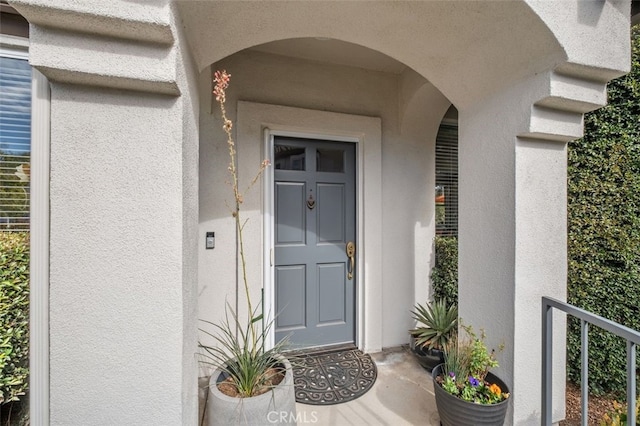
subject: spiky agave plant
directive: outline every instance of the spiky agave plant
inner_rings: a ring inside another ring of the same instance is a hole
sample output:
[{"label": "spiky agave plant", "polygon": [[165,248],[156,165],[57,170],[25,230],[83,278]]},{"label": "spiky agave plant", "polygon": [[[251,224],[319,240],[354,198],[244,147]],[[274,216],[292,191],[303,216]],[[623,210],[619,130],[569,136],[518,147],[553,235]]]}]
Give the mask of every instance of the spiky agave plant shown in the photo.
[{"label": "spiky agave plant", "polygon": [[266,337],[274,321],[268,322],[263,329],[257,331],[255,327],[262,319],[262,315],[252,315],[253,320],[243,325],[231,307],[227,305],[224,322],[218,323],[202,320],[203,324],[212,325],[214,332],[200,328],[203,333],[213,338],[218,346],[211,346],[200,343],[199,347],[203,350],[201,362],[222,370],[229,377],[239,397],[251,397],[263,393],[271,387],[276,376],[285,373],[280,355],[285,350],[287,343],[285,338],[269,349],[265,348]]},{"label": "spiky agave plant", "polygon": [[417,321],[417,327],[409,331],[416,340],[416,345],[429,349],[438,349],[442,350],[457,332],[458,322],[458,309],[456,305],[447,306],[446,301],[441,299],[434,302],[426,306],[420,304],[416,304],[415,309],[412,313],[413,318]]}]

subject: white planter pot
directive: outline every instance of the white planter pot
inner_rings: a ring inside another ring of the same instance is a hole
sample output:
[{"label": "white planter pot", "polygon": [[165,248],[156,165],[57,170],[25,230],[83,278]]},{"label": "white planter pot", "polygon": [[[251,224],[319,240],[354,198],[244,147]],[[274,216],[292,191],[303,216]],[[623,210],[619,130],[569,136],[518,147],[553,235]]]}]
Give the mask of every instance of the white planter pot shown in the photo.
[{"label": "white planter pot", "polygon": [[209,392],[206,409],[207,421],[207,426],[250,425],[297,425],[297,419],[293,373],[290,362],[283,357],[282,361],[286,369],[285,379],[270,391],[258,396],[247,398],[240,398],[230,397],[220,392],[217,386],[218,379],[222,371],[216,368],[209,380]]}]

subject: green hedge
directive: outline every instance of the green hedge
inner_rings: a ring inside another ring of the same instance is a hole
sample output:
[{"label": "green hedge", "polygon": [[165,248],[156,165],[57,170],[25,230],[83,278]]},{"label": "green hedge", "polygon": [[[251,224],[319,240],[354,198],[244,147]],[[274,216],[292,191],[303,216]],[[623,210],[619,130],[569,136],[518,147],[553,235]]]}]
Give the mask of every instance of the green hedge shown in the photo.
[{"label": "green hedge", "polygon": [[456,237],[449,237],[437,236],[435,239],[435,264],[431,272],[431,277],[433,289],[433,299],[436,300],[444,299],[447,305],[457,305],[458,299],[458,242]]},{"label": "green hedge", "polygon": [[8,402],[20,400],[22,396],[26,394],[28,387],[29,311],[29,233],[16,233],[0,232],[0,407]]},{"label": "green hedge", "polygon": [[[637,27],[632,30],[632,73],[610,82],[608,89],[609,102],[606,107],[585,115],[585,137],[568,145],[568,301],[573,304],[632,328],[640,330],[640,86],[640,33]],[[624,392],[626,385],[626,348],[624,342],[593,326],[590,331],[589,364],[589,382],[592,393]],[[578,322],[571,320],[568,326],[568,377],[579,384],[580,374],[580,330]]]}]

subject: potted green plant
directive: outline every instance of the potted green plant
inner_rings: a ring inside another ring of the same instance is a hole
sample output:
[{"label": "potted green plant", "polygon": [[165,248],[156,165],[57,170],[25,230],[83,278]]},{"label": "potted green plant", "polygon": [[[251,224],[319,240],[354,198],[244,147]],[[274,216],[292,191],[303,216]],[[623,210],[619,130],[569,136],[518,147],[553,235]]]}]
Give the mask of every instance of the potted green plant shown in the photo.
[{"label": "potted green plant", "polygon": [[469,426],[486,425],[496,426],[503,425],[507,410],[510,396],[508,388],[505,383],[488,370],[499,366],[495,356],[495,351],[489,351],[484,341],[485,335],[483,331],[478,337],[470,326],[462,326],[465,335],[456,337],[449,342],[445,348],[445,362],[433,369],[432,373],[435,397],[441,424],[445,426]]},{"label": "potted green plant", "polygon": [[430,372],[436,366],[444,362],[444,349],[457,332],[458,322],[458,310],[456,305],[448,305],[444,299],[433,302],[429,305],[416,304],[415,309],[411,313],[417,325],[414,329],[409,330],[411,337],[411,347],[413,352],[422,366]]},{"label": "potted green plant", "polygon": [[[243,202],[243,194],[239,188],[236,147],[232,135],[232,122],[227,117],[225,107],[225,93],[231,77],[224,71],[216,71],[214,75],[215,88],[213,92],[220,107],[230,158],[229,170],[234,202],[231,208],[231,214],[234,219],[237,236],[239,257],[247,307],[247,319],[241,319],[231,307],[227,304],[225,320],[220,323],[202,321],[205,325],[213,327],[211,331],[200,328],[202,332],[214,340],[216,345],[207,345],[200,342],[202,362],[215,368],[209,380],[205,411],[208,426],[235,424],[263,425],[274,424],[297,424],[292,365],[283,354],[286,347],[286,338],[267,350],[267,335],[274,321],[267,321],[263,316],[261,307],[254,306],[250,294],[243,237],[243,231],[246,224],[241,218],[241,206]],[[269,163],[265,160],[247,190],[255,183]]]}]

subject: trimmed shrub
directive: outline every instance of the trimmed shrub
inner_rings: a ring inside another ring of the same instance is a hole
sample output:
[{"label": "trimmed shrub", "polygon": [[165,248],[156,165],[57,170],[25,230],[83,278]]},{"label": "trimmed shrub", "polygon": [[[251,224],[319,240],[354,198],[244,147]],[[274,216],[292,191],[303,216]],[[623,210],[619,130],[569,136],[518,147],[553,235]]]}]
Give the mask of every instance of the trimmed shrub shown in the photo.
[{"label": "trimmed shrub", "polygon": [[435,264],[431,272],[431,278],[433,289],[433,300],[444,300],[447,306],[457,305],[458,301],[458,242],[456,237],[435,236]]},{"label": "trimmed shrub", "polygon": [[0,232],[0,407],[7,403],[20,400],[22,396],[26,394],[28,387],[29,343],[29,233],[24,232],[17,233]]},{"label": "trimmed shrub", "polygon": [[[568,302],[634,329],[640,329],[640,48],[640,31],[636,26],[632,31],[632,69],[629,74],[611,82],[608,87],[609,104],[601,109],[585,115],[585,137],[568,145]],[[624,392],[626,388],[626,347],[623,341],[596,327],[590,327],[589,365],[589,389],[595,394]],[[568,323],[568,378],[577,383],[580,379],[580,322],[572,319]]]}]

